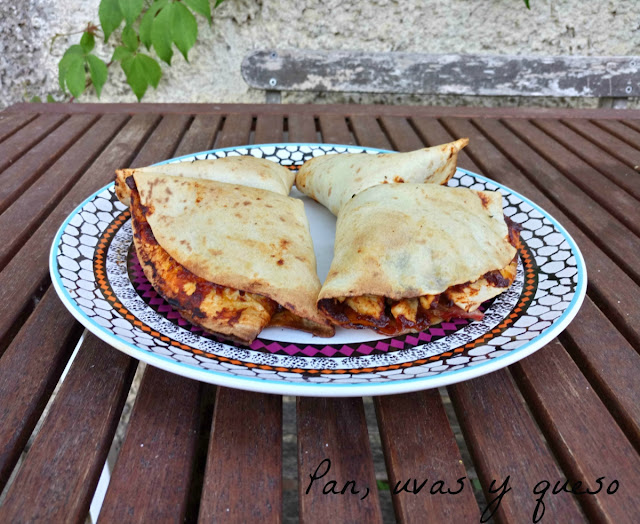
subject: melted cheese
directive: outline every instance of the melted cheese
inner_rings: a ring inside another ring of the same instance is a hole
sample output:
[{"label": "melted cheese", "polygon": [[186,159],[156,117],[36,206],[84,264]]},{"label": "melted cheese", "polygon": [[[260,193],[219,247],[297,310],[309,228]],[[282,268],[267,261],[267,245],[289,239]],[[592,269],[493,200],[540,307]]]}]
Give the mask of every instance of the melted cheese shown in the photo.
[{"label": "melted cheese", "polygon": [[371,295],[364,295],[357,297],[348,297],[344,300],[348,306],[361,315],[371,317],[379,320],[384,313],[385,305],[384,297]]}]

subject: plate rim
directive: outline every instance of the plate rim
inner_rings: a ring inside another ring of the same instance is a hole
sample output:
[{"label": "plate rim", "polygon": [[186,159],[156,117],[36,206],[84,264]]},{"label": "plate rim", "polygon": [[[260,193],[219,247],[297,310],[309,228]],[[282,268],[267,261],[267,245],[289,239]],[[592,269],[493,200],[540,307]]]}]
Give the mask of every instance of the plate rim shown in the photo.
[{"label": "plate rim", "polygon": [[[88,331],[119,351],[148,364],[184,377],[222,386],[270,394],[301,396],[342,397],[376,396],[397,394],[436,388],[476,378],[504,368],[532,354],[558,336],[576,316],[586,295],[587,271],[583,256],[576,242],[566,229],[548,212],[525,196],[507,186],[478,173],[457,166],[459,171],[504,189],[543,214],[566,239],[576,260],[578,279],[572,300],[559,318],[541,334],[506,354],[466,367],[435,375],[372,383],[327,383],[275,381],[264,378],[234,375],[220,371],[196,367],[138,347],[125,341],[90,318],[79,308],[62,283],[57,264],[57,250],[62,236],[70,221],[96,196],[114,186],[114,181],[107,184],[90,195],[74,208],[57,230],[50,248],[49,265],[52,284],[64,306]],[[215,152],[270,147],[316,147],[328,146],[339,148],[365,150],[380,153],[395,153],[396,151],[364,146],[307,142],[289,142],[245,145],[214,149],[191,153],[152,164],[156,166]]]}]

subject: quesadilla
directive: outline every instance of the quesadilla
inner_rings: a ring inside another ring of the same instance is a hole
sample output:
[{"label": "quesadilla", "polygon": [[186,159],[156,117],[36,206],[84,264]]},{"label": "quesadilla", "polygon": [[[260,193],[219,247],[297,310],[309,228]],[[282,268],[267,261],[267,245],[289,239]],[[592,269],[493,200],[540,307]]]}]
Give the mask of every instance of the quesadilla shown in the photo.
[{"label": "quesadilla", "polygon": [[135,247],[146,277],[158,292],[187,320],[209,332],[223,335],[242,344],[250,344],[265,326],[272,325],[301,329],[323,337],[332,336],[335,330],[317,310],[316,301],[320,286],[309,228],[302,201],[267,190],[208,180],[139,172],[126,179],[131,197],[132,226]]},{"label": "quesadilla", "polygon": [[310,159],[301,166],[296,176],[295,183],[299,190],[322,204],[337,216],[341,208],[355,195],[368,188],[379,184],[419,183],[445,184],[455,174],[458,152],[470,142],[466,137],[451,143],[404,153],[372,154],[363,153],[345,154],[335,154],[320,156]]},{"label": "quesadilla", "polygon": [[345,204],[338,217],[333,262],[318,297],[318,307],[333,323],[349,328],[370,328],[381,334],[393,335],[421,331],[430,325],[456,317],[479,319],[484,315],[477,309],[482,303],[508,289],[516,277],[518,227],[503,216],[501,194],[493,191],[478,191],[427,184],[395,184],[372,187],[358,194]]},{"label": "quesadilla", "polygon": [[116,170],[116,195],[122,203],[128,206],[130,202],[130,191],[125,181],[127,177],[139,173],[156,173],[171,176],[211,180],[248,186],[272,191],[284,195],[289,195],[296,175],[288,169],[274,162],[264,159],[251,156],[229,156],[223,158],[177,162],[172,163],[133,169],[124,169]]}]

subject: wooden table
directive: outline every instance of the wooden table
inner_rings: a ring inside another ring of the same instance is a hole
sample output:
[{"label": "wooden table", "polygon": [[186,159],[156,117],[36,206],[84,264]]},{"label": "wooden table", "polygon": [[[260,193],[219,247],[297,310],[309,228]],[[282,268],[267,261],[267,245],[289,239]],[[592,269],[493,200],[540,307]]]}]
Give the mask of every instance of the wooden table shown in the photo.
[{"label": "wooden table", "polygon": [[[524,360],[504,370],[444,389],[373,399],[377,421],[368,430],[365,412],[372,400],[297,398],[295,414],[297,447],[298,481],[283,478],[283,401],[281,397],[213,387],[147,367],[99,516],[102,522],[217,521],[254,522],[283,520],[283,494],[297,496],[300,519],[307,522],[376,522],[382,520],[381,502],[389,499],[389,491],[377,490],[371,443],[381,440],[389,485],[428,479],[420,493],[391,494],[396,519],[409,522],[479,522],[485,505],[495,510],[495,522],[530,522],[543,516],[542,522],[637,522],[640,515],[640,210],[640,112],[607,110],[553,110],[393,107],[387,106],[17,104],[0,114],[0,484],[0,522],[83,522],[119,423],[138,363],[84,332],[60,303],[50,284],[47,263],[52,237],[66,216],[87,196],[113,179],[115,167],[145,165],[190,152],[249,143],[322,142],[364,145],[406,151],[468,135],[472,141],[461,156],[460,165],[503,183],[537,202],[567,228],[583,252],[589,275],[588,294],[577,317],[560,337]],[[79,350],[51,403],[52,394],[79,340]],[[598,493],[578,495],[561,492],[567,478],[578,492],[587,488]],[[481,487],[474,496],[471,479],[477,474]],[[329,457],[332,469],[321,479],[310,483],[325,470]],[[452,429],[459,424],[464,438],[455,439]],[[345,495],[322,492],[341,491],[350,479]]]}]

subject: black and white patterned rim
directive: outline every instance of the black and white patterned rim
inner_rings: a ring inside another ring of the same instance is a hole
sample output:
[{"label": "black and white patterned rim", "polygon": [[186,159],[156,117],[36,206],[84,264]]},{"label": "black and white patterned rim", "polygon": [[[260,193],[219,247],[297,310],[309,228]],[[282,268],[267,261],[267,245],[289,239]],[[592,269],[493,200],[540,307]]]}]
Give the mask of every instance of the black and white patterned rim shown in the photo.
[{"label": "black and white patterned rim", "polygon": [[[124,206],[115,197],[112,184],[98,191],[79,206],[66,220],[55,237],[50,258],[52,281],[64,304],[89,330],[121,351],[165,370],[203,381],[250,390],[284,394],[324,396],[351,396],[391,394],[440,386],[483,375],[517,361],[543,346],[562,331],[577,313],[586,289],[586,272],[583,259],[574,241],[554,219],[526,198],[480,175],[459,169],[448,185],[501,191],[505,214],[522,225],[521,237],[526,245],[522,247],[516,283],[490,305],[483,320],[460,327],[433,339],[408,336],[401,341],[373,341],[362,348],[385,347],[384,351],[358,353],[356,345],[348,349],[351,353],[330,343],[306,348],[297,345],[295,354],[287,354],[287,344],[259,339],[253,349],[238,347],[203,336],[168,319],[145,303],[131,281],[127,261],[131,243],[131,230]],[[215,150],[173,159],[168,162],[238,155],[253,155],[291,166],[299,165],[312,156],[345,152],[374,154],[387,151],[363,147],[315,144],[271,144]],[[98,252],[104,252],[104,271],[96,271],[95,261]],[[522,258],[529,264],[526,273]]]}]

